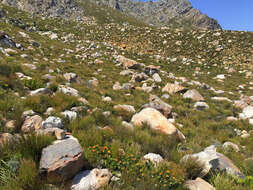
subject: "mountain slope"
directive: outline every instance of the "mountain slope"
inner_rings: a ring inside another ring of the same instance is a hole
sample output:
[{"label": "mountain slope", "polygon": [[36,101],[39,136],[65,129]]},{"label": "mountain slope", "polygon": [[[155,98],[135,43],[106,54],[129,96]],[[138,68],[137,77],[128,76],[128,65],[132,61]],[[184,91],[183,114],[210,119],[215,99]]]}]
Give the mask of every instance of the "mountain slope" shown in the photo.
[{"label": "mountain slope", "polygon": [[104,4],[108,6],[112,7],[128,15],[131,15],[148,23],[153,25],[162,26],[178,26],[182,27],[189,26],[193,26],[206,29],[212,29],[212,30],[221,28],[217,21],[203,14],[198,10],[192,7],[192,5],[186,0],[163,0],[152,2],[153,1],[142,2],[138,2],[131,0],[96,0],[96,4]]},{"label": "mountain slope", "polygon": [[[110,8],[83,2],[77,5],[82,8],[86,17],[90,18],[93,22],[43,17],[39,15],[31,15],[18,9],[0,4],[0,190],[74,190],[75,178],[80,175],[74,171],[80,170],[86,174],[92,169],[94,176],[102,184],[93,184],[108,190],[186,190],[185,184],[196,184],[200,182],[214,186],[216,190],[252,190],[253,178],[253,116],[252,112],[253,108],[253,33],[240,31],[219,31],[190,29],[160,28],[141,25],[133,18],[129,18]],[[201,163],[195,159],[186,160],[182,159],[193,154],[202,156]],[[91,187],[90,178],[82,178],[85,190]],[[54,183],[60,175],[67,176],[69,179]],[[196,177],[206,175],[202,180]],[[99,168],[108,169],[111,173],[105,171]],[[181,139],[176,139],[180,133]]]}]

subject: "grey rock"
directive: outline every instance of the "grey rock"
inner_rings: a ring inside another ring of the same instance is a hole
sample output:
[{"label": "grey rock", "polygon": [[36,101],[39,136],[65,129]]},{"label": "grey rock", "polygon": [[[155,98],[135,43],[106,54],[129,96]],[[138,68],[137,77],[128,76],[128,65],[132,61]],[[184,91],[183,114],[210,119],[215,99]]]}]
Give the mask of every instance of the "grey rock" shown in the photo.
[{"label": "grey rock", "polygon": [[190,155],[186,155],[180,160],[183,161],[184,161],[190,158],[195,158],[204,164],[204,168],[200,176],[204,176],[209,173],[209,171],[217,171],[225,172],[230,175],[233,175],[238,177],[243,178],[245,177],[243,173],[235,166],[231,160],[222,154],[217,152],[216,151],[216,147],[213,145],[210,146],[204,149],[204,151],[194,154]]},{"label": "grey rock", "polygon": [[131,81],[132,82],[140,82],[145,80],[149,78],[148,77],[145,73],[136,73],[134,74],[133,75]]},{"label": "grey rock", "polygon": [[130,83],[123,83],[122,85],[122,89],[125,90],[130,90],[134,88],[132,84]]},{"label": "grey rock", "polygon": [[203,102],[197,102],[194,104],[194,108],[198,110],[202,110],[209,109],[209,107],[207,103]]},{"label": "grey rock", "polygon": [[74,120],[77,118],[77,113],[73,111],[66,110],[66,111],[60,113],[65,117],[65,118],[69,120],[69,121]]},{"label": "grey rock", "polygon": [[6,16],[7,16],[5,11],[4,10],[0,8],[0,18],[6,18]]},{"label": "grey rock", "polygon": [[162,97],[164,99],[169,99],[170,98],[169,94],[163,94]]},{"label": "grey rock", "polygon": [[37,89],[33,91],[30,92],[30,94],[31,96],[36,95],[42,95],[40,94],[47,95],[52,95],[53,93],[50,89],[46,88],[41,88]]},{"label": "grey rock", "polygon": [[40,162],[40,172],[46,175],[49,180],[55,182],[60,182],[64,180],[71,179],[75,174],[81,170],[84,164],[83,158],[83,152],[82,148],[79,143],[78,140],[73,137],[69,137],[68,139],[59,141],[56,143],[52,145],[50,145],[42,150],[42,154]]},{"label": "grey rock", "polygon": [[63,93],[67,95],[76,96],[76,97],[79,96],[78,91],[75,89],[67,86],[61,85],[59,85],[58,91]]},{"label": "grey rock", "polygon": [[242,119],[246,119],[253,118],[253,106],[246,106],[243,110],[243,112],[238,116]]},{"label": "grey rock", "polygon": [[63,75],[65,79],[69,82],[77,82],[77,78],[78,78],[77,74],[73,73],[66,73]]},{"label": "grey rock", "polygon": [[226,142],[222,145],[223,149],[228,150],[232,149],[233,150],[237,152],[241,151],[240,150],[239,146],[231,142]]},{"label": "grey rock", "polygon": [[1,31],[0,32],[0,46],[4,47],[5,48],[18,48],[22,50],[24,50],[23,46],[22,45],[18,46],[18,44],[14,42],[12,38],[7,34]]},{"label": "grey rock", "polygon": [[163,114],[166,118],[172,118],[172,106],[168,104],[163,101],[158,97],[154,95],[150,95],[149,100],[150,102],[149,103],[142,106],[142,108],[149,108],[147,107],[153,108],[157,110]]},{"label": "grey rock", "polygon": [[159,75],[160,74],[156,73],[152,76],[154,80],[154,81],[159,83],[163,81],[162,80]]},{"label": "grey rock", "polygon": [[63,127],[62,120],[58,117],[51,116],[49,117],[44,121],[43,120],[42,125],[44,129],[51,128],[61,128]]},{"label": "grey rock", "polygon": [[135,73],[133,71],[129,70],[124,70],[120,72],[120,75],[125,76],[129,75],[133,75]]},{"label": "grey rock", "polygon": [[188,98],[193,100],[194,101],[204,101],[204,99],[201,95],[197,90],[193,89],[194,90],[188,90],[185,94],[184,92],[183,98]]}]

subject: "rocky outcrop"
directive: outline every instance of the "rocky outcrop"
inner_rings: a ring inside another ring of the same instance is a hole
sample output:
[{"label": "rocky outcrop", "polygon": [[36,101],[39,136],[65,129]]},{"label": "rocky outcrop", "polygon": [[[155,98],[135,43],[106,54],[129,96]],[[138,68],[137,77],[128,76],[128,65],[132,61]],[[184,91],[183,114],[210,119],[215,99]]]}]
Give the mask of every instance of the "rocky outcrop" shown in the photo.
[{"label": "rocky outcrop", "polygon": [[126,0],[96,0],[97,4],[109,6],[124,13],[135,17],[149,24],[160,26],[176,26],[183,27],[194,26],[200,28],[209,29],[213,30],[222,28],[217,21],[200,12],[200,11],[194,8],[188,0],[170,0],[148,1],[144,2],[140,1]]},{"label": "rocky outcrop", "polygon": [[3,0],[2,3],[11,6],[15,7],[21,10],[29,12],[29,13],[42,15],[54,17],[61,17],[66,19],[69,18],[81,18],[84,14],[82,10],[77,5],[74,0],[32,0],[34,1],[28,0]]}]

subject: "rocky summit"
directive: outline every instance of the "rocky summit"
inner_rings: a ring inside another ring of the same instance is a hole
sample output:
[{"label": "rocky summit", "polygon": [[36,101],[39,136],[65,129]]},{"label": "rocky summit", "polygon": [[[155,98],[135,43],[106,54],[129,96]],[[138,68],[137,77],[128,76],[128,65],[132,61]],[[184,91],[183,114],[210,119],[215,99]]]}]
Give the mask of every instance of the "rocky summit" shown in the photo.
[{"label": "rocky summit", "polygon": [[253,32],[221,30],[217,22],[202,14],[191,6],[186,0],[168,0],[141,2],[126,0],[113,1],[67,0],[2,0],[0,4],[0,190],[148,190],[205,190],[252,190],[253,184]]}]

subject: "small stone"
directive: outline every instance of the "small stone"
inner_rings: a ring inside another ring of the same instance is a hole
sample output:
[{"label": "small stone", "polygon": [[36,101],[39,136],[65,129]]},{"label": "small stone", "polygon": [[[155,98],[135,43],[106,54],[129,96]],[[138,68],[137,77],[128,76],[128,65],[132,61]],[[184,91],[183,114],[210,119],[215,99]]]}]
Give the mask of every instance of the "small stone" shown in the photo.
[{"label": "small stone", "polygon": [[15,120],[11,120],[9,121],[5,124],[5,128],[13,130],[16,129],[15,121],[16,122]]},{"label": "small stone", "polygon": [[126,128],[131,129],[131,130],[135,128],[134,127],[132,124],[125,121],[122,121],[122,126]]},{"label": "small stone", "polygon": [[149,153],[145,155],[144,158],[145,159],[150,161],[155,164],[158,164],[163,161],[163,158],[158,154],[153,153]]},{"label": "small stone", "polygon": [[226,150],[233,149],[234,151],[239,152],[240,150],[240,148],[238,147],[239,146],[231,142],[226,142],[221,146]]},{"label": "small stone", "polygon": [[231,121],[238,121],[238,118],[231,116],[230,116],[226,118],[228,119],[226,120]]},{"label": "small stone", "polygon": [[13,139],[13,135],[12,135],[9,133],[3,133],[1,134],[0,135],[0,147],[7,143],[11,142]]},{"label": "small stone", "polygon": [[193,100],[194,101],[198,101],[198,102],[200,101],[204,101],[204,99],[201,95],[197,90],[193,89],[194,90],[188,90],[185,94],[184,92],[183,98],[188,98]]},{"label": "small stone", "polygon": [[162,80],[159,75],[160,74],[156,73],[152,76],[154,80],[154,81],[159,83],[163,81]]},{"label": "small stone", "polygon": [[66,110],[66,111],[60,113],[65,117],[65,118],[69,120],[69,121],[74,120],[77,118],[77,113],[73,111]]},{"label": "small stone", "polygon": [[209,107],[207,103],[203,102],[197,102],[194,104],[194,108],[198,110],[204,110],[209,109]]},{"label": "small stone", "polygon": [[36,113],[32,110],[27,110],[28,111],[24,111],[22,114],[22,118],[24,118],[28,116],[34,116]]},{"label": "small stone", "polygon": [[58,117],[51,116],[49,117],[44,121],[43,120],[42,125],[44,129],[51,128],[61,128],[63,127],[62,120]]},{"label": "small stone", "polygon": [[47,108],[47,109],[45,113],[45,115],[52,115],[55,111],[56,110],[52,107],[51,107]]},{"label": "small stone", "polygon": [[136,111],[134,107],[130,105],[116,105],[112,108],[114,108],[114,110],[122,112],[120,111],[122,111],[129,114],[133,114],[137,112]]}]

